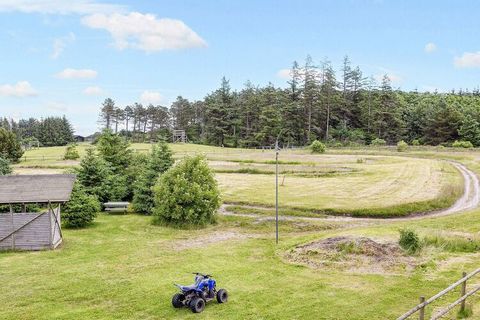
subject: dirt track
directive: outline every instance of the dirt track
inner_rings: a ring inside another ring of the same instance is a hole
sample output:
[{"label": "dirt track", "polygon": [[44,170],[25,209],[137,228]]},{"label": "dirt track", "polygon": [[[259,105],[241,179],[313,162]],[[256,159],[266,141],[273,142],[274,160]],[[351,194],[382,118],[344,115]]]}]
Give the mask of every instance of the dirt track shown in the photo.
[{"label": "dirt track", "polygon": [[[475,173],[470,170],[464,165],[457,162],[450,161],[451,164],[457,168],[464,178],[464,193],[451,207],[441,210],[424,214],[420,213],[404,217],[394,218],[360,218],[340,216],[317,217],[319,218],[311,217],[281,216],[280,215],[279,220],[305,220],[313,221],[317,220],[342,221],[394,221],[415,220],[450,215],[473,209],[479,206],[480,198],[479,180]],[[275,217],[270,216],[266,217],[254,214],[237,214],[227,211],[225,205],[222,206],[218,213],[225,215],[235,215],[256,218],[259,220],[273,220]],[[257,208],[259,207],[251,206],[253,208]],[[244,206],[248,208],[250,206]]]}]

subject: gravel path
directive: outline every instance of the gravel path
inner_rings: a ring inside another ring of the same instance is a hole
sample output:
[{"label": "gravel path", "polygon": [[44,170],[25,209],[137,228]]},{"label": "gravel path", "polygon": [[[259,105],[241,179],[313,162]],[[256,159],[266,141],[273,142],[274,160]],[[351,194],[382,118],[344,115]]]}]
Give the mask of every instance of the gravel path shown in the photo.
[{"label": "gravel path", "polygon": [[[408,216],[396,218],[361,218],[341,216],[313,217],[281,216],[280,215],[279,220],[286,221],[296,220],[313,221],[343,221],[347,222],[356,221],[356,222],[363,221],[386,221],[390,222],[397,221],[414,220],[451,215],[476,208],[479,206],[480,200],[479,180],[475,173],[470,170],[464,165],[457,162],[448,161],[460,171],[464,179],[464,194],[450,207],[445,209],[424,214],[415,214]],[[260,221],[273,220],[276,218],[272,216],[267,217],[255,214],[238,214],[230,212],[226,209],[226,205],[222,205],[219,211],[220,214],[225,215],[239,216],[255,218]],[[257,206],[243,206],[245,207],[258,208],[262,208]]]}]

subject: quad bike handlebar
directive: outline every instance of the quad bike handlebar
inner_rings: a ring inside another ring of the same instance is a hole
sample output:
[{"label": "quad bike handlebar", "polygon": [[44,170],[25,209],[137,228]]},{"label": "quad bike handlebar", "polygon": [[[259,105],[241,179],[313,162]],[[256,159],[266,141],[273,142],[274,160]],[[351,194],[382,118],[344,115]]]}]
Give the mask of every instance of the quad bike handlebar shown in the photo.
[{"label": "quad bike handlebar", "polygon": [[199,276],[199,275],[204,277],[205,278],[211,278],[212,276],[212,275],[200,273],[198,272],[194,272],[191,274],[194,274],[198,276]]}]

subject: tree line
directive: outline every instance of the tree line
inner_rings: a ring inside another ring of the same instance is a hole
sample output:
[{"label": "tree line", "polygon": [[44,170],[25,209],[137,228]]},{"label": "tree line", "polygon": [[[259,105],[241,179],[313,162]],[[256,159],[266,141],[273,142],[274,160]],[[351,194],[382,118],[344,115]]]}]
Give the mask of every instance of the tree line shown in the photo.
[{"label": "tree line", "polygon": [[252,147],[272,145],[279,134],[282,144],[304,146],[317,139],[337,145],[369,144],[376,139],[382,139],[391,145],[403,139],[409,143],[434,145],[449,144],[456,140],[470,141],[474,146],[480,146],[480,93],[478,89],[473,91],[453,90],[449,93],[406,91],[393,88],[387,75],[378,81],[372,77],[365,77],[358,66],[353,66],[348,57],[344,59],[339,71],[335,71],[330,61],[325,60],[317,65],[309,55],[302,65],[294,61],[290,73],[290,79],[286,88],[275,87],[272,83],[262,87],[247,82],[242,90],[232,90],[228,80],[223,78],[219,88],[208,94],[203,100],[192,101],[180,96],[169,107],[152,105],[144,106],[138,103],[124,107],[117,107],[112,99],[106,99],[101,109],[100,120],[104,127],[129,137],[134,141],[157,140],[161,137],[169,139],[171,129],[185,129],[190,142],[233,147]]},{"label": "tree line", "polygon": [[63,146],[74,141],[73,130],[72,126],[68,119],[64,116],[62,117],[49,117],[41,119],[32,118],[19,120],[18,122],[12,119],[0,118],[0,127],[12,132],[16,135],[17,139],[25,145],[54,146]]}]

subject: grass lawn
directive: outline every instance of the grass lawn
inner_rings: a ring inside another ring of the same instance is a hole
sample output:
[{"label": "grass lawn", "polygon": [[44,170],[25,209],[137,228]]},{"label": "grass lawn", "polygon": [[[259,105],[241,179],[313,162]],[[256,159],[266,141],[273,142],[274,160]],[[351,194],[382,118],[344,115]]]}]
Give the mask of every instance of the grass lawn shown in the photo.
[{"label": "grass lawn", "polygon": [[[281,221],[281,242],[279,246],[274,245],[273,222],[258,223],[249,218],[233,217],[222,217],[217,225],[202,230],[184,231],[150,225],[150,217],[134,215],[100,215],[93,227],[83,230],[64,230],[64,245],[57,251],[0,253],[0,278],[3,289],[0,298],[0,319],[264,319],[392,319],[415,304],[419,295],[432,295],[458,278],[461,271],[475,269],[479,255],[474,253],[463,254],[437,249],[429,262],[409,273],[379,274],[360,273],[330,269],[314,269],[285,262],[282,256],[294,245],[316,239],[345,234],[389,238],[398,238],[398,228],[408,225],[413,226],[422,234],[429,234],[442,230],[470,233],[478,232],[480,225],[480,211],[459,216],[423,220],[419,222],[385,223],[376,222],[368,226],[346,226],[329,222],[311,222],[307,225]],[[211,302],[202,315],[194,315],[187,309],[175,310],[170,303],[171,296],[176,292],[172,282],[190,283],[193,271],[208,272],[216,276],[219,286],[227,288],[230,293],[230,301],[222,306]],[[232,235],[219,242],[208,240],[209,235]]]}]

